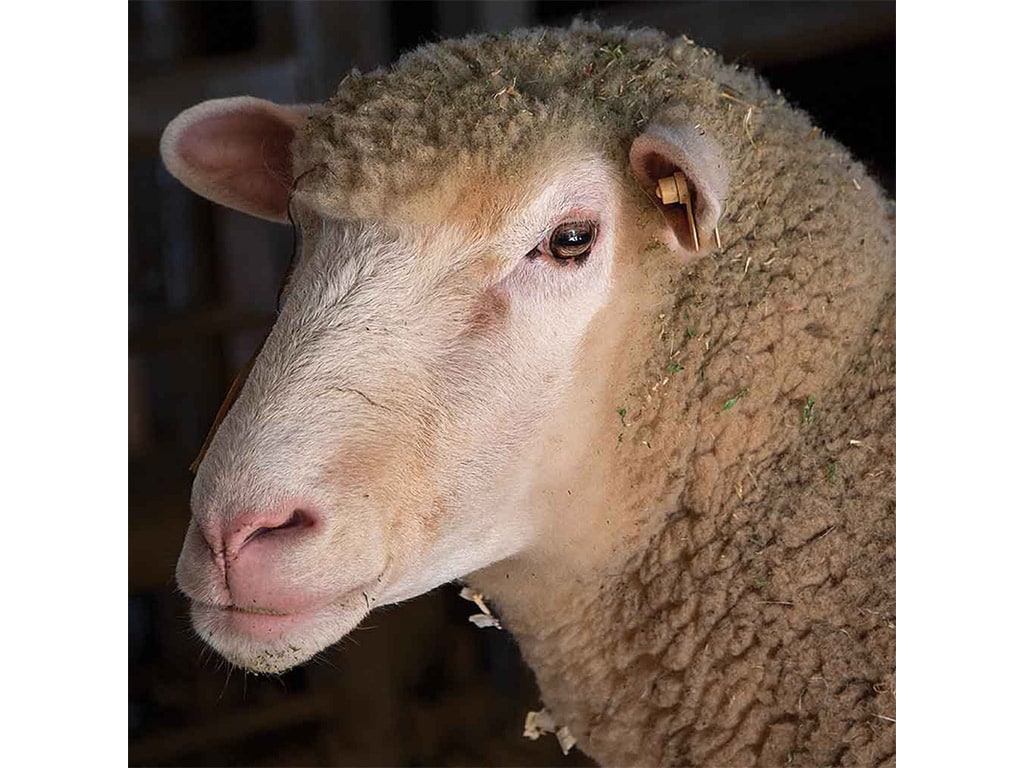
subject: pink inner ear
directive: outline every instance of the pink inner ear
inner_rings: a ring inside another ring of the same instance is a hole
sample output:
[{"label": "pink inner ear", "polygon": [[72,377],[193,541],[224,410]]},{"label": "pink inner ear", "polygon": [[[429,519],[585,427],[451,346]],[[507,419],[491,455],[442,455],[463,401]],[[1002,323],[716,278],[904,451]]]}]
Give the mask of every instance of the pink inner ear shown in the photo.
[{"label": "pink inner ear", "polygon": [[[700,252],[707,251],[722,208],[722,201],[727,190],[727,174],[716,146],[705,136],[684,122],[678,127],[670,128],[653,124],[644,134],[635,139],[630,150],[630,165],[637,180],[653,199],[658,180],[680,170],[686,178],[693,202],[696,227],[700,240]],[[693,240],[685,210],[679,205],[658,205],[658,209],[675,235],[682,249],[694,253],[698,252]]]},{"label": "pink inner ear", "polygon": [[199,190],[216,201],[255,215],[280,221],[287,221],[287,205],[292,176],[290,145],[295,133],[295,126],[281,115],[259,109],[250,108],[225,113],[198,120],[184,129],[177,142],[177,152]]},{"label": "pink inner ear", "polygon": [[[687,174],[678,164],[673,162],[652,148],[647,147],[643,140],[647,137],[639,137],[635,143],[634,150],[631,154],[631,163],[634,174],[645,191],[654,199],[658,180],[680,170]],[[698,250],[692,239],[688,219],[682,207],[677,205],[659,206],[659,210],[674,233],[681,246],[692,251]],[[688,176],[687,179],[695,208],[694,215],[699,219],[704,203],[704,198]]]}]

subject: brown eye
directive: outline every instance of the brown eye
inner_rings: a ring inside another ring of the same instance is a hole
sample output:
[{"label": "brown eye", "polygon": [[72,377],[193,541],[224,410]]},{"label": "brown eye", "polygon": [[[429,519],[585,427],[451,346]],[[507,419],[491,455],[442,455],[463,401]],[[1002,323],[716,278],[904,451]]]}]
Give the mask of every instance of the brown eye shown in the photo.
[{"label": "brown eye", "polygon": [[597,228],[595,222],[585,221],[563,223],[554,229],[550,237],[550,252],[554,258],[565,261],[572,260],[583,260],[588,256],[596,238]]}]

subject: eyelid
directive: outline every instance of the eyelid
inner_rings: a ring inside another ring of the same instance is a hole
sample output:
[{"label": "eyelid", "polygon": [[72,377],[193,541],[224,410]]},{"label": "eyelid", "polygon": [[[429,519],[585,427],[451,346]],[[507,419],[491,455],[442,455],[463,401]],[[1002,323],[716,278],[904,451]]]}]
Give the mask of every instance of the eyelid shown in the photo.
[{"label": "eyelid", "polygon": [[561,227],[566,225],[579,224],[592,224],[596,229],[598,225],[596,221],[590,218],[584,217],[577,217],[567,218],[559,220],[559,223],[551,227],[550,232],[552,232]]}]

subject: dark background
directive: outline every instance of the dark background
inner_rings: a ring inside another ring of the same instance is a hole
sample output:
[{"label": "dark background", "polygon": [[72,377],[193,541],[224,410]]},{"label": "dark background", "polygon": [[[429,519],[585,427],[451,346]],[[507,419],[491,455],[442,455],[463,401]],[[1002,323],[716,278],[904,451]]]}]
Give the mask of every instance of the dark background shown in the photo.
[{"label": "dark background", "polygon": [[563,758],[552,735],[531,743],[520,735],[527,710],[541,708],[539,692],[508,633],[476,629],[466,620],[476,609],[449,586],[398,607],[376,610],[358,631],[318,662],[275,679],[231,671],[192,637],[184,601],[174,590],[173,568],[188,520],[189,466],[230,382],[272,323],[277,288],[291,251],[289,230],[213,206],[187,191],[162,169],[157,150],[160,131],[178,112],[204,99],[249,94],[286,103],[323,101],[353,65],[365,71],[388,63],[403,51],[437,38],[540,24],[565,25],[577,14],[610,25],[653,26],[676,36],[683,33],[734,61],[756,68],[825,131],[849,146],[895,197],[895,4],[871,2],[524,2],[133,2],[129,6],[129,759],[131,765],[590,765],[577,750]]}]

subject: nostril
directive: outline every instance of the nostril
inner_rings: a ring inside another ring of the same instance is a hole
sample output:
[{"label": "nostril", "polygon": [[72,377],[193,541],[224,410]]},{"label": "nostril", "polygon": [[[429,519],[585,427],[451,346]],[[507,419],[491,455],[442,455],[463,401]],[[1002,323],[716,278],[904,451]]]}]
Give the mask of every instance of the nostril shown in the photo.
[{"label": "nostril", "polygon": [[235,518],[225,532],[224,540],[226,552],[236,554],[246,546],[256,540],[315,526],[316,519],[313,513],[304,509],[295,509],[287,513],[287,518],[283,515],[265,514],[245,515],[241,519]]},{"label": "nostril", "polygon": [[280,524],[271,526],[263,526],[255,529],[248,534],[239,546],[240,549],[253,540],[259,538],[268,534],[282,532],[288,530],[311,526],[313,523],[312,517],[301,510],[294,510],[289,518],[284,522]]},{"label": "nostril", "polygon": [[272,530],[283,530],[300,527],[306,527],[312,524],[312,519],[310,515],[301,510],[296,509],[286,521]]}]

